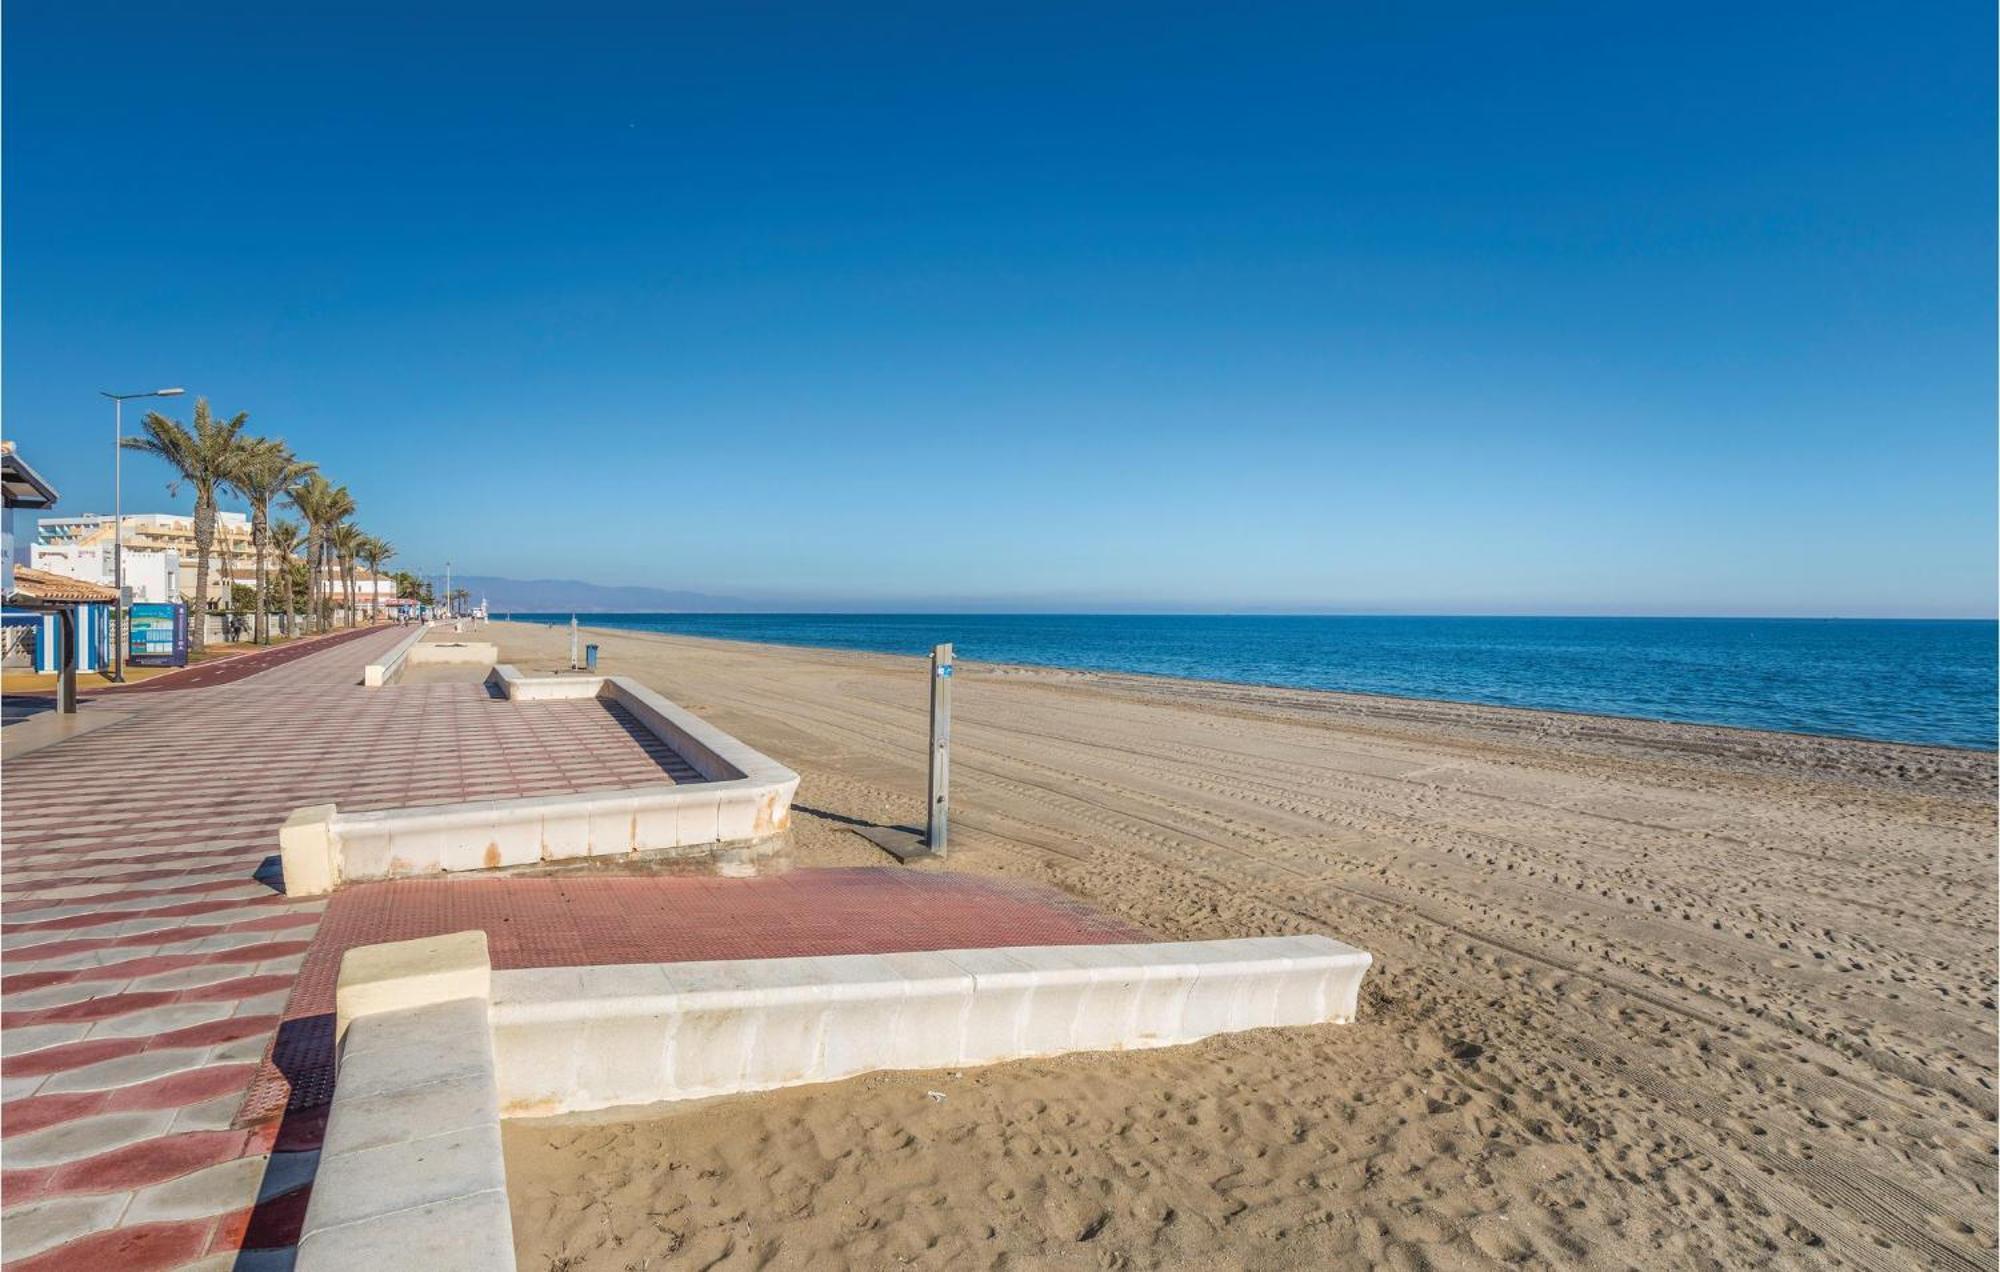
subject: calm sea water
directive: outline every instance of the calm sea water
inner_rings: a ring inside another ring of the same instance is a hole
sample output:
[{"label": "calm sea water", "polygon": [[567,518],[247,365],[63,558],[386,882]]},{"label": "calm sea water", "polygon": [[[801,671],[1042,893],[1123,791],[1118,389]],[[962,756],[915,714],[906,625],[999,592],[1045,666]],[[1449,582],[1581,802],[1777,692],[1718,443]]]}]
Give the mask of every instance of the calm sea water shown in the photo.
[{"label": "calm sea water", "polygon": [[[1988,749],[1996,746],[1996,625],[1993,621],[1315,616],[666,614],[579,614],[588,625],[748,641],[922,655],[936,642],[953,641],[958,658],[1459,701]],[[503,617],[566,624],[571,616],[516,614]]]}]

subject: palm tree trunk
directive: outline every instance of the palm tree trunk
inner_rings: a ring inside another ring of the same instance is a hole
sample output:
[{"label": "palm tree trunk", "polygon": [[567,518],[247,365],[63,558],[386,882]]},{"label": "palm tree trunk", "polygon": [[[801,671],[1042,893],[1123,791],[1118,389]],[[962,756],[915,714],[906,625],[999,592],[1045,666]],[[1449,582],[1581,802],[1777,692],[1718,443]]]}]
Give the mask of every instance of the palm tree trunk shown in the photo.
[{"label": "palm tree trunk", "polygon": [[190,644],[192,652],[199,654],[205,649],[207,606],[209,587],[209,567],[215,527],[216,513],[212,491],[198,491],[193,519],[193,527],[197,559],[196,613],[191,623]]},{"label": "palm tree trunk", "polygon": [[270,637],[266,612],[268,607],[266,559],[267,513],[262,505],[253,505],[252,537],[253,543],[256,604],[253,622],[253,642],[259,645],[268,644]]},{"label": "palm tree trunk", "polygon": [[[219,543],[217,554],[219,558],[221,581],[218,598],[221,603],[220,607],[225,616],[232,610],[234,601],[234,584],[233,557],[228,536],[222,536]],[[227,640],[229,628],[225,621],[224,628],[225,641]]]},{"label": "palm tree trunk", "polygon": [[319,575],[322,546],[317,525],[309,525],[308,545],[306,555],[307,577],[307,594],[304,600],[304,612],[311,620],[308,625],[311,630],[318,630],[320,612],[319,603]]}]

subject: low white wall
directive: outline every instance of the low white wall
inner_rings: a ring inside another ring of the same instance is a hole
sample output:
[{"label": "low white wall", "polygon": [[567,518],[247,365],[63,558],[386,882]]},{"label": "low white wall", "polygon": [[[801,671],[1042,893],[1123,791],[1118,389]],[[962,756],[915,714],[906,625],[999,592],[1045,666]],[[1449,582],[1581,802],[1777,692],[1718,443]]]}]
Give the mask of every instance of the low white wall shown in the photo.
[{"label": "low white wall", "polygon": [[499,1123],[496,1074],[485,998],[471,996],[358,1016],[341,1041],[336,1092],[294,1266],[300,1272],[355,1272],[360,1269],[422,1268],[425,1272],[491,1272],[516,1266]]},{"label": "low white wall", "polygon": [[643,686],[622,677],[526,679],[502,664],[493,673],[512,698],[600,696],[619,703],[708,780],[684,785],[665,783],[609,791],[468,802],[344,814],[330,804],[297,809],[279,832],[287,895],[317,895],[345,882],[506,867],[591,856],[710,851],[716,845],[765,839],[786,830],[799,775]]},{"label": "low white wall", "polygon": [[525,677],[511,664],[494,665],[488,680],[497,683],[510,701],[537,701],[591,698],[599,696],[605,677],[593,675],[571,675],[533,678]]},{"label": "low white wall", "polygon": [[428,624],[415,626],[408,637],[398,643],[380,662],[369,664],[364,667],[363,684],[367,687],[381,687],[391,683],[399,676],[410,652],[421,640],[428,629]]},{"label": "low white wall", "polygon": [[419,644],[409,649],[405,665],[477,665],[490,666],[498,661],[498,649],[494,644],[486,642],[441,641],[425,644]]},{"label": "low white wall", "polygon": [[812,958],[503,971],[494,973],[491,1020],[504,1116],[540,1115],[701,1097],[838,1079],[873,1070],[954,1067],[1078,1051],[1159,1047],[1245,1029],[1351,1020],[1370,955],[1321,935],[1224,941],[1100,946],[1051,946]]},{"label": "low white wall", "polygon": [[339,976],[339,1077],[296,1265],[303,1272],[389,1267],[507,1272],[515,1267],[498,1119],[772,1088],[884,1069],[957,1066],[1073,1051],[1165,1046],[1241,1029],[1352,1020],[1369,954],[1318,935],[1144,945],[1030,947],[795,959],[491,971],[484,933],[473,931],[348,951]]}]

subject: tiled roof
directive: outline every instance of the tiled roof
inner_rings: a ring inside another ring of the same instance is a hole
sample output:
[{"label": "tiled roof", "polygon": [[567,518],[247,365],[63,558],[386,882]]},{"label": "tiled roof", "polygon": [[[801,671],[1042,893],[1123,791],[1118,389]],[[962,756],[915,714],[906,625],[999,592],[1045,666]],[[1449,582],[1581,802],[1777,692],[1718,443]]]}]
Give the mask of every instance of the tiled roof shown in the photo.
[{"label": "tiled roof", "polygon": [[15,589],[11,599],[49,603],[108,603],[116,600],[117,592],[112,588],[25,566],[16,566],[13,572]]}]

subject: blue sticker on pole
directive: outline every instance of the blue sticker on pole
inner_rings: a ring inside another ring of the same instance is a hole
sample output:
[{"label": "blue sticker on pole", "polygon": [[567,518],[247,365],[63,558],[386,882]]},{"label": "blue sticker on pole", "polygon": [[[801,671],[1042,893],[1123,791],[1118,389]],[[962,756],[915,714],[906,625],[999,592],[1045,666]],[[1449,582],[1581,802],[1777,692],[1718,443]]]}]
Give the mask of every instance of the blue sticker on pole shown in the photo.
[{"label": "blue sticker on pole", "polygon": [[947,678],[951,677],[953,673],[953,666],[948,664],[937,668],[936,674],[941,678]]}]

